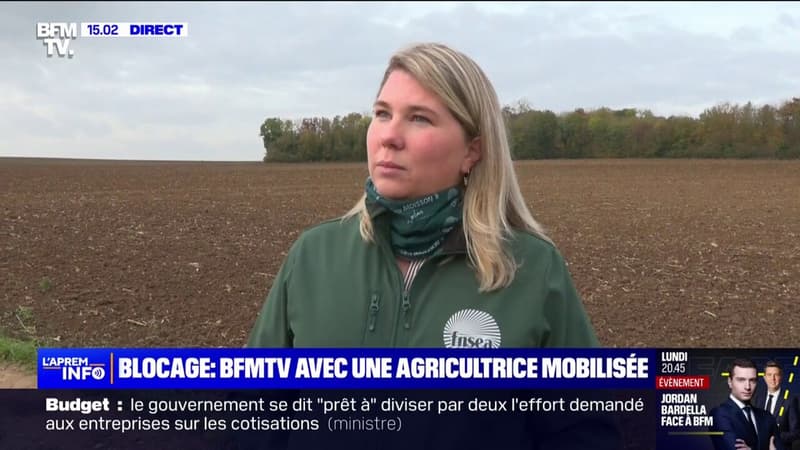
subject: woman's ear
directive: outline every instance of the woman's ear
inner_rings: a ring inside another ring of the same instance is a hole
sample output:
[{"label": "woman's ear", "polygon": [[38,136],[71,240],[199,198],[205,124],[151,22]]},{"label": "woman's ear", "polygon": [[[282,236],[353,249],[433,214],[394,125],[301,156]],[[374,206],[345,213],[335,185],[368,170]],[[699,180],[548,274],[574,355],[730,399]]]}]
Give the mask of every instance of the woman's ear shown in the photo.
[{"label": "woman's ear", "polygon": [[469,174],[476,164],[481,160],[483,151],[482,146],[482,141],[480,137],[476,137],[468,144],[467,149],[467,153],[462,164],[462,174]]}]

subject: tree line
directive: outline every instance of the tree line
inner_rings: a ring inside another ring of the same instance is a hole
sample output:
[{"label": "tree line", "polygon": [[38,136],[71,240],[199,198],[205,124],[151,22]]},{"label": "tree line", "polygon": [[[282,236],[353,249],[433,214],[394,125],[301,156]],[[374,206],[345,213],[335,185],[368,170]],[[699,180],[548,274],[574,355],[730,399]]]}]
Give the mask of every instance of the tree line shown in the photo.
[{"label": "tree line", "polygon": [[[503,108],[514,159],[601,158],[747,158],[786,159],[800,158],[800,98],[794,98],[778,106],[756,106],[749,102],[744,105],[724,103],[707,109],[696,118],[687,116],[656,117],[651,111],[629,108],[617,110],[606,108],[587,111],[580,109],[567,113],[557,114],[548,110],[534,110],[525,101]],[[366,161],[366,133],[372,117],[352,112],[346,116],[305,118],[297,121],[268,118],[259,127],[265,150],[264,162],[339,161]]]}]

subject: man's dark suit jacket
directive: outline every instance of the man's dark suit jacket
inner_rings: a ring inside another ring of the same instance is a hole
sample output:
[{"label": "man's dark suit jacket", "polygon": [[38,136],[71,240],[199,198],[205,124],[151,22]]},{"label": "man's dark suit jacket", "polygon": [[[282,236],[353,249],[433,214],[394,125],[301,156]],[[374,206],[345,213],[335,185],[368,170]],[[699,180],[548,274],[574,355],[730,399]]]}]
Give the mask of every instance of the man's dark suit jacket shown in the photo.
[{"label": "man's dark suit jacket", "polygon": [[770,437],[775,436],[774,442],[776,450],[783,450],[784,448],[780,439],[775,419],[764,410],[757,407],[751,409],[756,419],[756,423],[759,435],[756,436],[740,408],[729,398],[726,402],[710,411],[714,421],[709,431],[723,431],[723,436],[711,436],[715,450],[735,450],[735,439],[742,439],[753,450],[769,450]]},{"label": "man's dark suit jacket", "polygon": [[[782,398],[785,391],[783,388],[780,392],[780,398],[772,400],[776,403],[773,416],[776,420],[780,436],[786,450],[790,450],[794,442],[799,442],[795,445],[800,445],[800,401],[797,395],[790,392],[787,399]],[[767,391],[766,388],[759,388],[753,400],[753,404],[760,408],[765,408],[766,404]],[[783,414],[779,416],[781,407],[785,408]]]}]

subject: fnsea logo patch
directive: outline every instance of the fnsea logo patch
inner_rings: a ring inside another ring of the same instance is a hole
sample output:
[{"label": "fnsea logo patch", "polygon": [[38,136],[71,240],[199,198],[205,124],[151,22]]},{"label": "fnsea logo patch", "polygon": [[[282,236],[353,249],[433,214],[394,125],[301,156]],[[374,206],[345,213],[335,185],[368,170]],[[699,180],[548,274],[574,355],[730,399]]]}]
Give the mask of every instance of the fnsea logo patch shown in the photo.
[{"label": "fnsea logo patch", "polygon": [[453,314],[446,323],[443,332],[444,346],[447,348],[499,348],[501,344],[501,332],[494,318],[489,314],[483,311],[472,309],[464,309]]}]

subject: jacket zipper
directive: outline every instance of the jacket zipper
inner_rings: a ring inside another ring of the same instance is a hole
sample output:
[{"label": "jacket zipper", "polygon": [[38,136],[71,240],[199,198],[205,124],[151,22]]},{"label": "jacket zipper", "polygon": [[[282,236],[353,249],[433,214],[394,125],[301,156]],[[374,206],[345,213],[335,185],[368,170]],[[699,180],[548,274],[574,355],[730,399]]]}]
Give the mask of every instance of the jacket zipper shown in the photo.
[{"label": "jacket zipper", "polygon": [[401,309],[403,314],[403,328],[407,330],[411,329],[411,318],[410,311],[411,309],[410,294],[414,284],[419,278],[425,266],[427,266],[430,260],[425,260],[416,268],[416,273],[407,288],[403,286]]},{"label": "jacket zipper", "polygon": [[[404,292],[405,288],[403,284],[402,274],[398,268],[394,255],[387,241],[380,240],[378,245],[382,250],[384,256],[389,265],[389,275],[396,287],[400,289],[394,292]],[[399,318],[399,309],[398,314],[393,317],[392,323],[391,341],[389,345],[392,347],[396,347],[397,337],[397,329]],[[370,320],[368,324],[368,329],[373,330],[375,327],[374,321]],[[375,315],[377,318],[377,310],[375,310]],[[401,306],[400,310],[402,310],[402,300],[401,302]],[[373,311],[371,307],[370,312]],[[405,297],[403,294],[401,297]]]},{"label": "jacket zipper", "polygon": [[[427,259],[418,269],[414,279],[406,291],[403,281],[403,277],[397,266],[394,254],[389,245],[388,242],[381,240],[378,245],[382,248],[384,253],[394,270],[391,271],[395,282],[399,286],[401,294],[401,300],[400,311],[403,317],[403,328],[408,331],[411,327],[410,316],[411,305],[410,298],[410,293],[415,281],[424,267],[431,261]],[[370,306],[370,312],[368,326],[369,331],[374,331],[376,319],[379,308],[374,294]],[[462,253],[457,251],[445,251],[433,257],[432,259],[438,259],[442,256],[449,256]],[[395,328],[393,334],[391,345],[392,347],[396,346],[398,337],[397,328]],[[397,327],[399,317],[395,317],[394,327]]]},{"label": "jacket zipper", "polygon": [[377,316],[379,309],[379,298],[378,294],[372,294],[369,310],[369,315],[368,330],[374,333]]},{"label": "jacket zipper", "polygon": [[[411,286],[410,285],[408,290],[404,290],[402,298],[402,307],[404,322],[404,329],[408,330],[411,328],[409,319],[410,303],[410,295],[409,291]],[[413,279],[412,282],[413,285]]]}]

